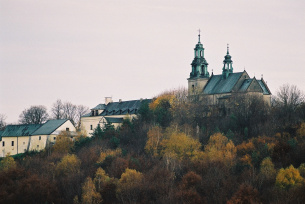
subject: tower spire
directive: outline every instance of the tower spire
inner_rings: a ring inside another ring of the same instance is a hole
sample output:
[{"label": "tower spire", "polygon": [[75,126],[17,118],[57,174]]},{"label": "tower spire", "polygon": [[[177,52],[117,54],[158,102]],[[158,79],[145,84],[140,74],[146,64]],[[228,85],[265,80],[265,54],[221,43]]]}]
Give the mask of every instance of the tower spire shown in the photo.
[{"label": "tower spire", "polygon": [[198,43],[200,43],[200,34],[201,30],[199,28],[198,33],[199,31],[198,38]]},{"label": "tower spire", "polygon": [[230,75],[228,74],[233,73],[233,69],[232,64],[233,62],[230,55],[229,54],[229,44],[227,44],[227,53],[223,62],[224,63],[223,70],[223,78],[225,79]]}]

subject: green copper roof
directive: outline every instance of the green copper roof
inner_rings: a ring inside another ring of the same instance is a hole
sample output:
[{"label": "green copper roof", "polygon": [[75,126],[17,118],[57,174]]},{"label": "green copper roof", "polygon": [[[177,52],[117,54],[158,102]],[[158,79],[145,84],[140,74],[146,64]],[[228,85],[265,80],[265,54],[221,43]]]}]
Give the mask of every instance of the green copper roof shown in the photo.
[{"label": "green copper roof", "polygon": [[248,79],[244,80],[244,81],[242,85],[239,90],[240,92],[244,92],[248,89],[250,85],[253,80],[254,79]]},{"label": "green copper roof", "polygon": [[65,119],[60,119],[58,120],[49,120],[45,123],[38,129],[34,132],[33,131],[32,135],[48,135],[52,133],[59,127],[67,121],[69,120]]},{"label": "green copper roof", "polygon": [[206,85],[203,92],[205,94],[213,94],[230,93],[240,78],[243,73],[244,72],[240,72],[236,73],[230,73],[228,77],[229,78],[224,79],[223,76],[224,75],[212,75]]},{"label": "green copper roof", "polygon": [[266,95],[270,95],[271,93],[268,88],[269,87],[266,87],[264,82],[261,80],[257,80],[263,91],[263,94]]},{"label": "green copper roof", "polygon": [[100,104],[95,107],[90,110],[104,110],[106,106],[105,104]]},{"label": "green copper roof", "polygon": [[9,125],[7,126],[2,134],[2,137],[21,136],[28,136],[32,134],[35,131],[43,125],[39,124],[25,124],[23,125]]}]

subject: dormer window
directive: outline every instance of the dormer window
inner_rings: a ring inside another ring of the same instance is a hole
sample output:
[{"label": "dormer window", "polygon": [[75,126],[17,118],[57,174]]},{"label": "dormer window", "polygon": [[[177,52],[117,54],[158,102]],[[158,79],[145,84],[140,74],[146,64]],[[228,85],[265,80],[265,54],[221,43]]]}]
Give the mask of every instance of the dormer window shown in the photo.
[{"label": "dormer window", "polygon": [[94,110],[91,111],[91,116],[94,116]]},{"label": "dormer window", "polygon": [[66,128],[67,133],[69,130],[69,128]]},{"label": "dormer window", "polygon": [[95,115],[98,116],[98,110],[95,110]]}]

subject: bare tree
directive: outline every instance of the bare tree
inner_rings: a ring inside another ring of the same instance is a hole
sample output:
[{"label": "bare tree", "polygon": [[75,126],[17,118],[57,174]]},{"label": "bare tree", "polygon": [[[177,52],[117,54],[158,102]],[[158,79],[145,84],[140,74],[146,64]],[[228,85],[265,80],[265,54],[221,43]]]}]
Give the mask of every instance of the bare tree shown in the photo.
[{"label": "bare tree", "polygon": [[1,114],[0,115],[0,130],[4,130],[6,126],[6,122],[5,121],[7,117],[5,116],[7,115]]},{"label": "bare tree", "polygon": [[294,111],[304,102],[304,95],[301,90],[300,90],[294,85],[293,85],[286,84],[282,85],[277,93],[277,95],[275,99],[275,105],[279,106],[286,107]]},{"label": "bare tree", "polygon": [[63,104],[61,100],[59,99],[54,103],[53,104],[51,110],[51,117],[55,119],[63,119],[64,112],[63,108]]},{"label": "bare tree", "polygon": [[294,85],[284,84],[286,85],[281,86],[277,94],[273,101],[273,105],[274,115],[277,119],[278,123],[277,122],[278,128],[282,129],[282,131],[292,125],[300,121],[300,117],[298,113],[298,110],[304,101],[304,95],[301,90],[300,90]]},{"label": "bare tree", "polygon": [[87,113],[89,112],[89,108],[85,106],[81,105],[78,105],[77,108],[77,122],[76,120],[77,129],[80,129],[81,125],[81,116],[82,116]]},{"label": "bare tree", "polygon": [[77,124],[75,123],[77,119],[77,106],[73,104],[70,102],[65,102],[63,105],[63,118],[68,119],[72,122],[73,125]]},{"label": "bare tree", "polygon": [[20,114],[19,119],[19,123],[24,124],[41,124],[45,122],[48,118],[49,117],[47,112],[47,108],[44,106],[40,105],[38,106],[32,106],[28,109],[26,109]]}]

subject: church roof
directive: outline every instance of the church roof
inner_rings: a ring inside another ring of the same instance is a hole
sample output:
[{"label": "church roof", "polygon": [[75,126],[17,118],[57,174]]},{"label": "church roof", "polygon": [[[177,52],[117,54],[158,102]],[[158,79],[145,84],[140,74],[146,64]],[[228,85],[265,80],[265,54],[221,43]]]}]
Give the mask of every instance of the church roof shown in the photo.
[{"label": "church roof", "polygon": [[257,80],[263,91],[263,94],[266,95],[270,95],[271,93],[267,86],[266,85],[263,81],[264,80]]},{"label": "church roof", "polygon": [[222,75],[212,75],[206,85],[203,91],[204,94],[213,94],[230,93],[240,78],[243,73],[244,72],[239,72],[235,73],[230,73],[228,77],[226,79],[222,77],[224,76]]},{"label": "church roof", "polygon": [[1,136],[3,137],[20,136],[28,136],[32,134],[35,131],[43,125],[39,124],[24,124],[22,125],[10,125],[6,126],[5,130],[4,131]]},{"label": "church roof", "polygon": [[244,80],[244,81],[242,85],[239,90],[240,92],[244,92],[248,89],[250,85],[253,80],[254,79],[248,79]]},{"label": "church roof", "polygon": [[60,119],[58,120],[49,120],[45,123],[38,129],[34,132],[33,131],[32,135],[50,135],[52,133],[63,124],[67,121],[69,120],[67,119]]}]

